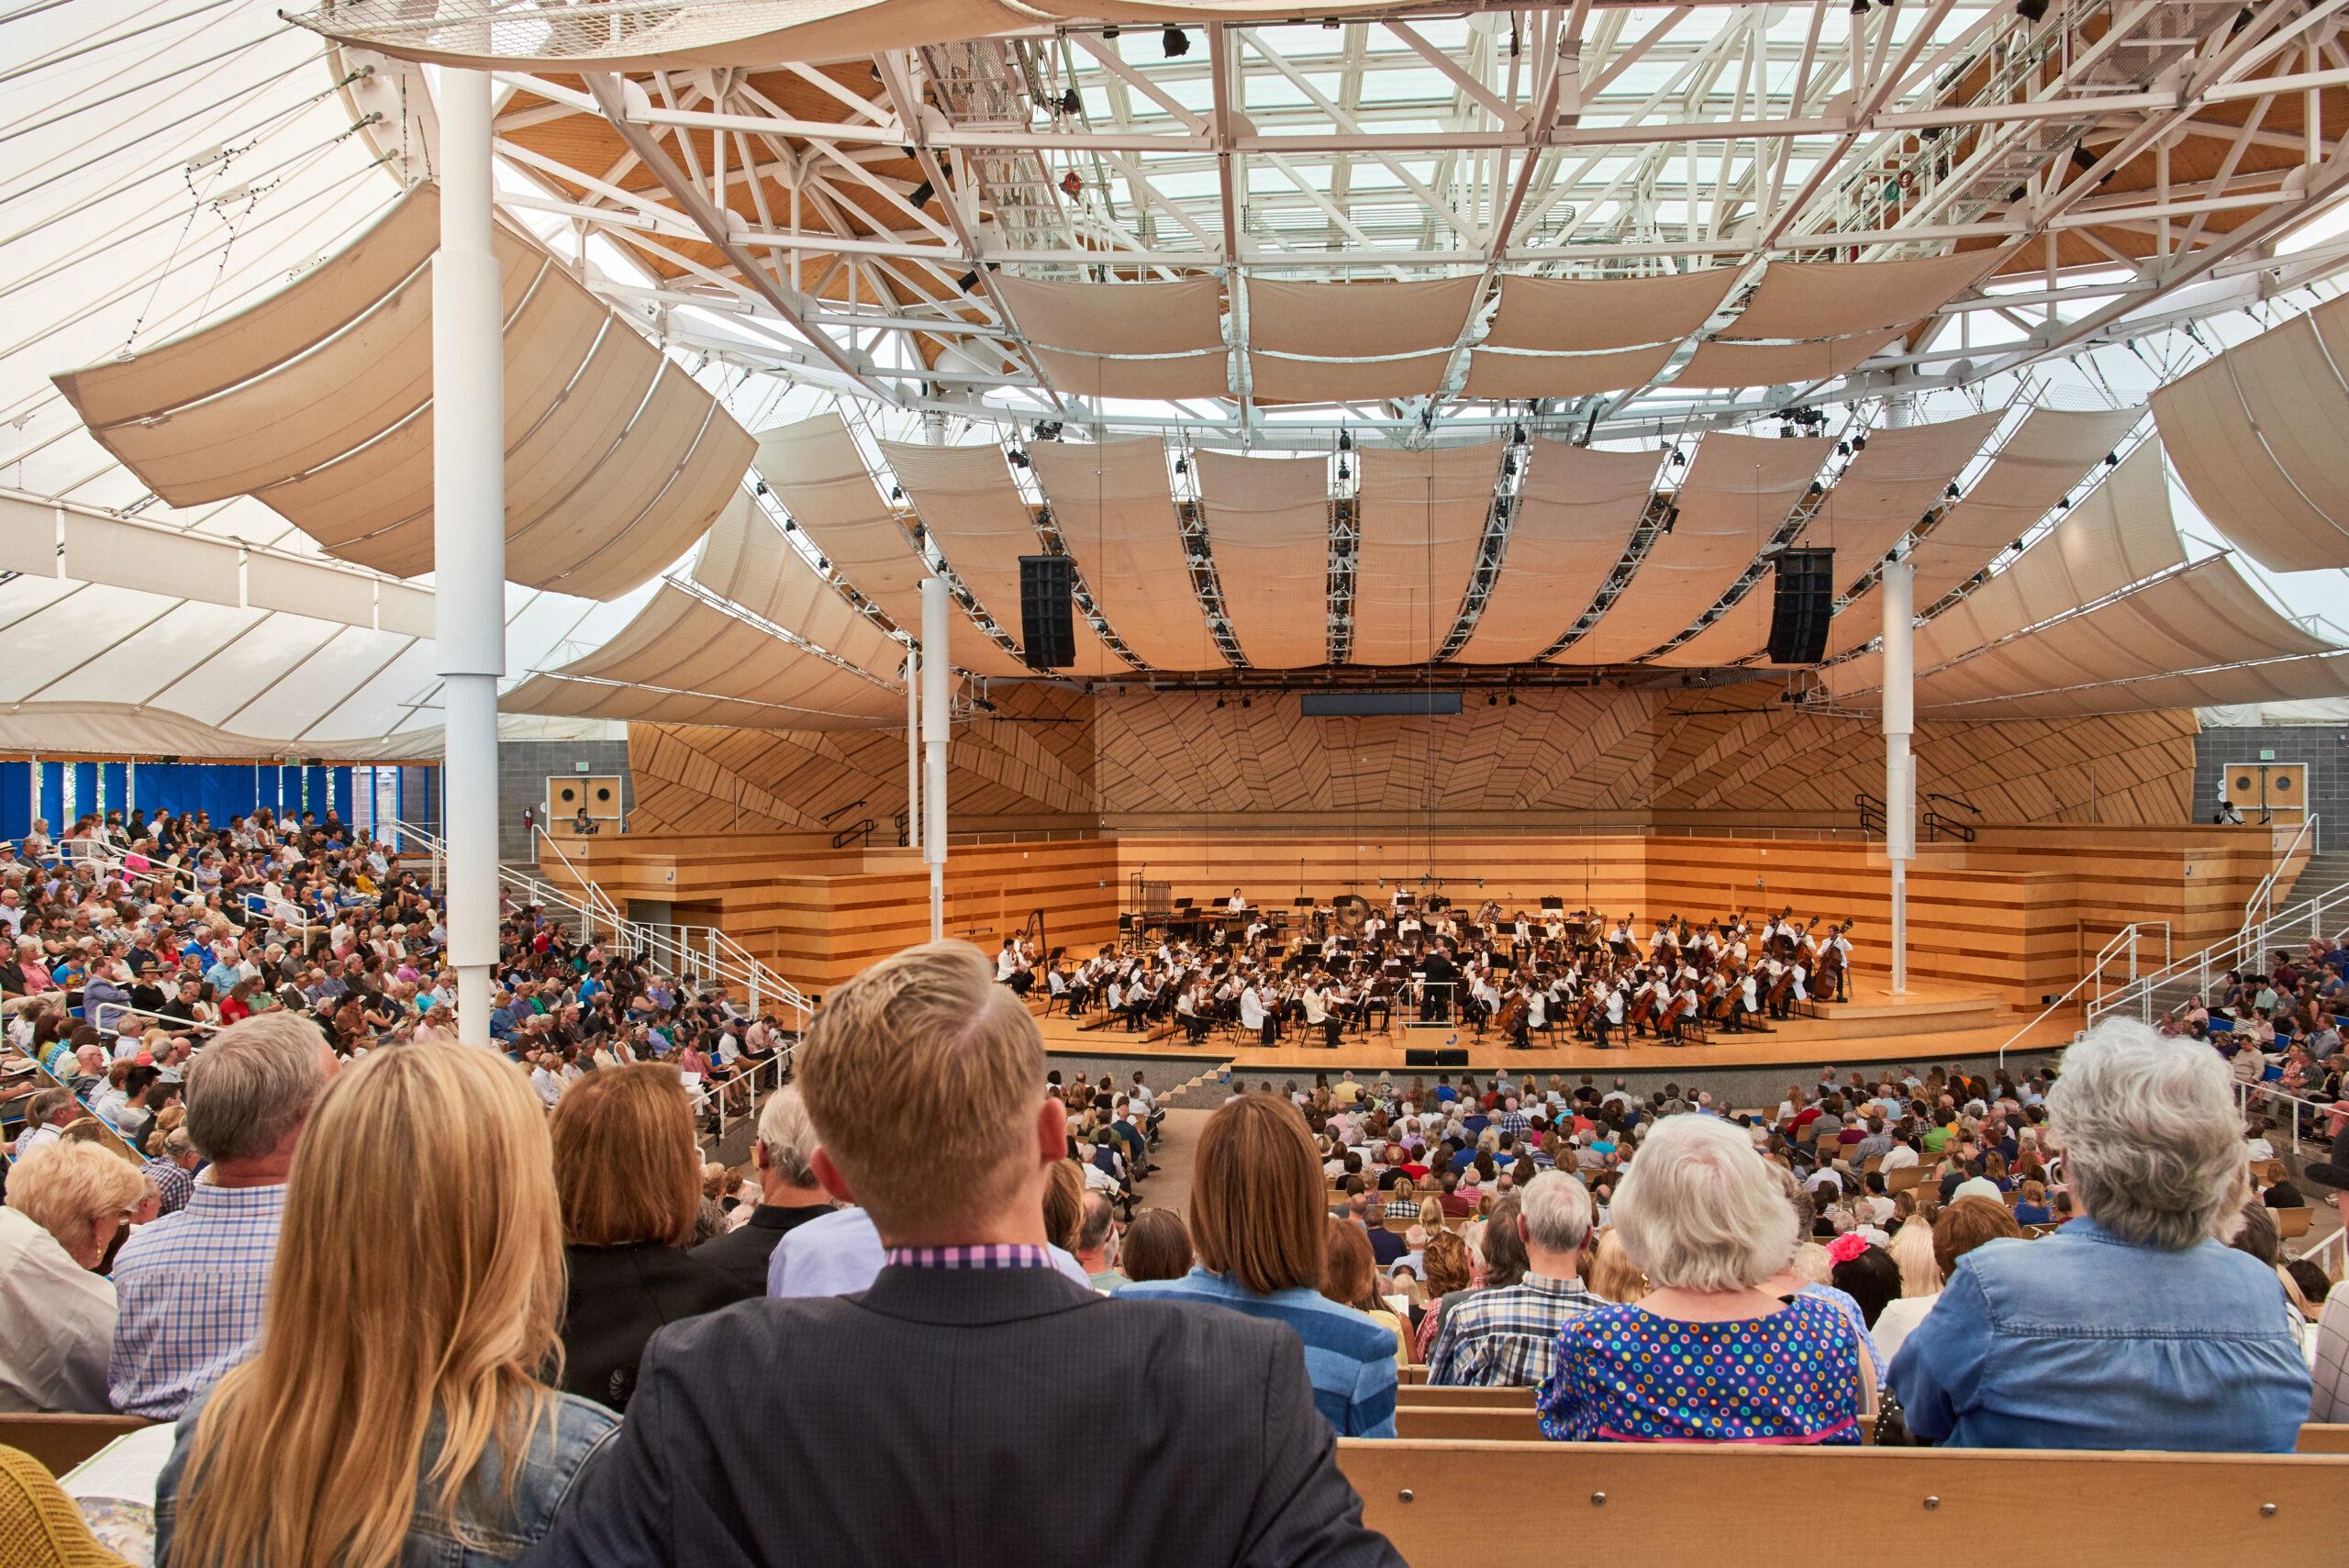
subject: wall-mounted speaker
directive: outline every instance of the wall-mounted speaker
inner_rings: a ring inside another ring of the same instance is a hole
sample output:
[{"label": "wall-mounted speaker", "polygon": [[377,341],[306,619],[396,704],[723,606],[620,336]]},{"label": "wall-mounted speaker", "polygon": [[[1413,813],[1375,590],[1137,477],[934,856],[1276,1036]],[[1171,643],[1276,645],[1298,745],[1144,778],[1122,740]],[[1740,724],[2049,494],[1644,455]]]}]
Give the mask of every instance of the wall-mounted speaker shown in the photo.
[{"label": "wall-mounted speaker", "polygon": [[1019,557],[1021,637],[1024,662],[1033,669],[1068,668],[1075,663],[1073,593],[1074,571],[1071,558],[1059,555],[1028,555]]},{"label": "wall-mounted speaker", "polygon": [[1773,612],[1768,642],[1768,662],[1780,665],[1817,664],[1824,658],[1833,605],[1834,551],[1831,549],[1789,549],[1780,552],[1776,561]]}]

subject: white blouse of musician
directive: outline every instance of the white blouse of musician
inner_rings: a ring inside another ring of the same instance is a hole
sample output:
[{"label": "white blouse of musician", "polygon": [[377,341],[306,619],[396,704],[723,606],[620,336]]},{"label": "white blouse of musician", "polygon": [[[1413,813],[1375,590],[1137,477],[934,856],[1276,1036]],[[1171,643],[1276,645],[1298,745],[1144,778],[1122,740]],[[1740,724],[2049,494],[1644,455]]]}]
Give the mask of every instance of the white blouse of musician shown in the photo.
[{"label": "white blouse of musician", "polygon": [[1265,1015],[1262,1000],[1257,988],[1252,984],[1242,990],[1240,998],[1240,1018],[1242,1029],[1248,1030],[1261,1030],[1265,1021]]},{"label": "white blouse of musician", "polygon": [[1235,889],[1228,901],[1227,907],[1229,913],[1236,915],[1243,913],[1249,908],[1246,899],[1239,890]]}]

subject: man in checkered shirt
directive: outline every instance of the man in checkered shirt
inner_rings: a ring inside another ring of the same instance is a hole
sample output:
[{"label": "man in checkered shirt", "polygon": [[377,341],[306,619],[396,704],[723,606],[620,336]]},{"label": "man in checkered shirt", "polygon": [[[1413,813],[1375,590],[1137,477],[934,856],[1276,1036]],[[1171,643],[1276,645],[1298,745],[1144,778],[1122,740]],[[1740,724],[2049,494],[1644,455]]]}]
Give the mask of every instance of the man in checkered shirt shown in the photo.
[{"label": "man in checkered shirt", "polygon": [[1446,1307],[1429,1362],[1430,1385],[1491,1386],[1540,1386],[1553,1372],[1560,1332],[1566,1322],[1604,1304],[1584,1287],[1579,1278],[1582,1251],[1589,1235],[1594,1212],[1589,1195],[1579,1178],[1554,1170],[1540,1173],[1522,1187],[1518,1224],[1531,1263],[1520,1284],[1475,1292]]},{"label": "man in checkered shirt", "polygon": [[248,1356],[260,1333],[295,1147],[337,1061],[317,1026],[300,1015],[271,1011],[222,1029],[196,1056],[188,1073],[186,1134],[209,1164],[193,1187],[184,1208],[139,1229],[120,1250],[113,1273],[119,1307],[108,1373],[109,1397],[117,1411],[160,1421],[176,1418],[190,1401]]}]

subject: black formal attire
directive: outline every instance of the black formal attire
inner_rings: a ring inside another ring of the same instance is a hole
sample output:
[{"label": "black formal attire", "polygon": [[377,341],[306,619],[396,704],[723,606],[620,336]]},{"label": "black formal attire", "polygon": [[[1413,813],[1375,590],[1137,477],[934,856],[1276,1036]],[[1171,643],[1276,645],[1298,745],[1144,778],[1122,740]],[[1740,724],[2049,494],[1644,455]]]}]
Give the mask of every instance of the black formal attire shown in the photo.
[{"label": "black formal attire", "polygon": [[1421,1018],[1427,1021],[1449,1020],[1452,1016],[1454,991],[1460,979],[1460,972],[1449,958],[1441,953],[1428,955],[1421,967],[1424,987]]},{"label": "black formal attire", "polygon": [[662,1326],[708,1312],[757,1294],[741,1289],[732,1275],[684,1250],[652,1242],[611,1247],[565,1246],[570,1282],[562,1337],[565,1354],[562,1389],[620,1411],[626,1410],[637,1382],[639,1360],[650,1337]]},{"label": "black formal attire", "polygon": [[[1305,1568],[1401,1568],[1401,1557],[1360,1522],[1360,1501],[1335,1465],[1332,1429],[1315,1407],[1294,1329],[1199,1303],[1103,1298],[1049,1269],[950,1270],[889,1266],[859,1296],[751,1301],[659,1331],[644,1352],[636,1396],[618,1437],[581,1479],[551,1534],[523,1560],[526,1568],[748,1568],[773,1563],[848,1568],[997,1563],[1030,1568],[1183,1568],[1286,1564]],[[1071,1364],[1092,1369],[1086,1379],[1053,1375]]]},{"label": "black formal attire", "polygon": [[831,1204],[820,1202],[798,1207],[779,1207],[760,1203],[743,1225],[704,1242],[691,1251],[693,1258],[711,1264],[733,1281],[746,1297],[765,1295],[772,1252],[785,1233],[831,1210]]}]

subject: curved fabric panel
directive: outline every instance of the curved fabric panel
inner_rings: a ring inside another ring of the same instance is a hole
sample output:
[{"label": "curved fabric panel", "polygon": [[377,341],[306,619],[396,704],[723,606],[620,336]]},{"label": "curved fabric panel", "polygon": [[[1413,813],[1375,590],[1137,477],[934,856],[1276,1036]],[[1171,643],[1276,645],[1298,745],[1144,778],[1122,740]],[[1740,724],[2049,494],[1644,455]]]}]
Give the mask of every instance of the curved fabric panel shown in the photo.
[{"label": "curved fabric panel", "polygon": [[1557,657],[1564,663],[1620,663],[1640,659],[1683,630],[1717,604],[1787,518],[1835,445],[1831,438],[1770,439],[1718,433],[1703,436],[1674,502],[1679,512],[1672,531],[1657,537],[1631,580],[1596,625]]},{"label": "curved fabric panel", "polygon": [[991,280],[1015,318],[1019,330],[1030,342],[1094,355],[1160,355],[1222,347],[1219,283],[1208,276],[1172,283],[1122,284],[1038,282],[999,273]]},{"label": "curved fabric panel", "polygon": [[2332,645],[2295,626],[2270,606],[2224,556],[2206,560],[2099,608],[2059,621],[1919,676],[1916,693],[1920,705],[2013,695],[2070,685],[2110,682],[2266,659],[2340,651]]},{"label": "curved fabric panel", "polygon": [[1843,597],[1938,501],[1977,454],[2004,416],[1993,410],[1936,424],[1873,430],[1828,494],[1805,533],[1806,544],[1836,549],[1835,592]]},{"label": "curved fabric panel", "polygon": [[770,67],[778,61],[833,61],[986,36],[1034,25],[1034,12],[989,0],[738,0],[723,6],[685,6],[629,15],[622,28],[607,10],[575,17],[557,0],[533,6],[446,5],[420,15],[406,0],[339,0],[288,19],[330,38],[403,59],[465,68],[635,71],[696,65]]},{"label": "curved fabric panel", "polygon": [[1500,566],[1475,628],[1456,656],[1464,663],[1508,663],[1535,661],[1581,617],[1620,559],[1654,489],[1660,453],[1593,450],[1545,438],[1531,441]]},{"label": "curved fabric panel", "polygon": [[[606,683],[593,715],[564,706],[544,710],[581,717],[650,717],[642,713],[615,711],[613,706],[635,703],[640,690],[758,704],[775,710],[768,724],[801,728],[902,726],[905,688],[896,682],[872,679],[785,641],[665,584],[635,619],[602,648],[555,671],[546,672],[575,699],[583,683]],[[541,711],[521,706],[544,695],[526,691],[530,683],[507,695],[500,706],[511,711]]]},{"label": "curved fabric panel", "polygon": [[[432,502],[432,408],[429,401],[411,417],[371,443],[291,480],[254,492],[257,497],[330,550],[402,527],[421,528],[429,553]],[[516,448],[562,404],[596,347],[609,313],[585,288],[550,263],[508,326],[504,346],[509,518],[515,515]],[[659,353],[633,333],[615,328],[640,346],[649,384]]]},{"label": "curved fabric panel", "polygon": [[1916,667],[1928,668],[2057,617],[2186,563],[2187,554],[2170,513],[2166,480],[2157,442],[2146,441],[2009,566],[1919,629],[1916,635]]},{"label": "curved fabric panel", "polygon": [[1537,354],[1497,351],[1481,348],[1472,351],[1463,395],[1471,398],[1511,400],[1584,396],[1642,386],[1666,367],[1675,345],[1664,344],[1651,348],[1587,354]]},{"label": "curved fabric panel", "polygon": [[[900,630],[918,638],[922,623],[919,584],[931,573],[897,514],[882,498],[850,431],[837,413],[827,413],[758,436],[757,471],[778,504],[820,550],[841,581],[884,611]],[[999,645],[975,630],[965,639],[958,624],[953,656],[960,665],[980,675],[1004,677],[1032,673]]]},{"label": "curved fabric panel", "polygon": [[57,376],[56,384],[93,428],[152,415],[216,395],[313,349],[350,324],[353,303],[382,299],[429,261],[439,239],[438,183],[428,182],[405,193],[373,227],[285,288],[243,309],[134,355]]},{"label": "curved fabric panel", "polygon": [[1190,671],[1226,668],[1193,584],[1170,489],[1165,446],[1154,438],[1089,443],[1036,442],[1026,449],[1061,533],[1105,621],[1131,652],[1153,669]]},{"label": "curved fabric panel", "polygon": [[1806,339],[1845,335],[1916,322],[1992,272],[2011,252],[2002,250],[1975,250],[1932,258],[1867,262],[1773,262],[1743,310],[1722,330],[1739,339]]},{"label": "curved fabric panel", "polygon": [[1328,663],[1328,586],[1331,503],[1330,462],[1325,458],[1271,458],[1201,450],[1191,456],[1227,619],[1249,665],[1263,669],[1306,668]]},{"label": "curved fabric panel", "polygon": [[1509,275],[1501,280],[1498,307],[1483,346],[1573,353],[1680,339],[1699,328],[1720,306],[1737,274],[1734,269],[1721,268],[1670,275],[1614,280],[1564,279]]},{"label": "curved fabric panel", "polygon": [[195,600],[217,606],[237,606],[240,601],[240,548],[233,541],[195,533],[169,531],[70,510],[64,515],[62,571],[69,576],[173,597]]},{"label": "curved fabric panel", "polygon": [[1968,493],[1917,542],[1911,558],[1916,567],[1915,605],[1920,613],[2009,549],[2043,517],[2142,418],[2142,409],[2076,412],[2035,409],[1998,450],[1990,465]]},{"label": "curved fabric panel", "polygon": [[[1001,449],[992,445],[947,448],[904,443],[882,443],[882,454],[952,573],[1001,628],[1018,641],[1023,634],[1019,560],[1046,551],[1032,509],[1013,482]],[[1089,624],[1081,616],[1074,619],[1077,674],[1098,674],[1125,665],[1108,651]],[[1027,450],[1038,453],[1056,443],[1034,442]]]},{"label": "curved fabric panel", "polygon": [[1888,331],[1787,344],[1759,343],[1714,339],[1702,343],[1671,384],[1687,389],[1726,388],[1802,384],[1826,380],[1846,373],[1904,336],[1902,328]]},{"label": "curved fabric panel", "polygon": [[2337,298],[2234,348],[2151,395],[2159,430],[2181,480],[2200,508],[2254,559],[2273,571],[2292,571],[2349,565],[2349,449],[2341,439],[2349,420],[2349,304]]},{"label": "curved fabric panel", "polygon": [[1259,403],[1331,404],[1431,395],[1439,389],[1450,357],[1449,350],[1396,359],[1379,360],[1320,360],[1291,359],[1261,353],[1250,353],[1251,400]]},{"label": "curved fabric panel", "polygon": [[1316,358],[1355,358],[1449,349],[1457,341],[1481,287],[1481,277],[1470,276],[1408,282],[1309,283],[1252,279],[1248,285],[1250,346],[1253,349]]},{"label": "curved fabric panel", "polygon": [[1158,358],[1122,359],[1037,347],[1032,351],[1052,383],[1064,393],[1084,397],[1172,401],[1197,398],[1220,398],[1228,395],[1228,354],[1222,350]]},{"label": "curved fabric panel", "polygon": [[1502,447],[1497,442],[1416,450],[1375,447],[1359,451],[1358,529],[1349,662],[1358,665],[1404,665],[1428,662],[1446,641],[1462,608],[1493,500]]},{"label": "curved fabric panel", "polygon": [[692,573],[693,580],[769,622],[873,674],[887,679],[897,678],[907,649],[877,628],[810,566],[751,496],[738,489],[710,532]]},{"label": "curved fabric panel", "polygon": [[1933,717],[1954,719],[1995,719],[2022,717],[2085,717],[2108,713],[2261,704],[2349,696],[2349,653],[2297,658],[2250,665],[2155,676],[2137,681],[2073,686],[2028,695],[1930,706]]}]

